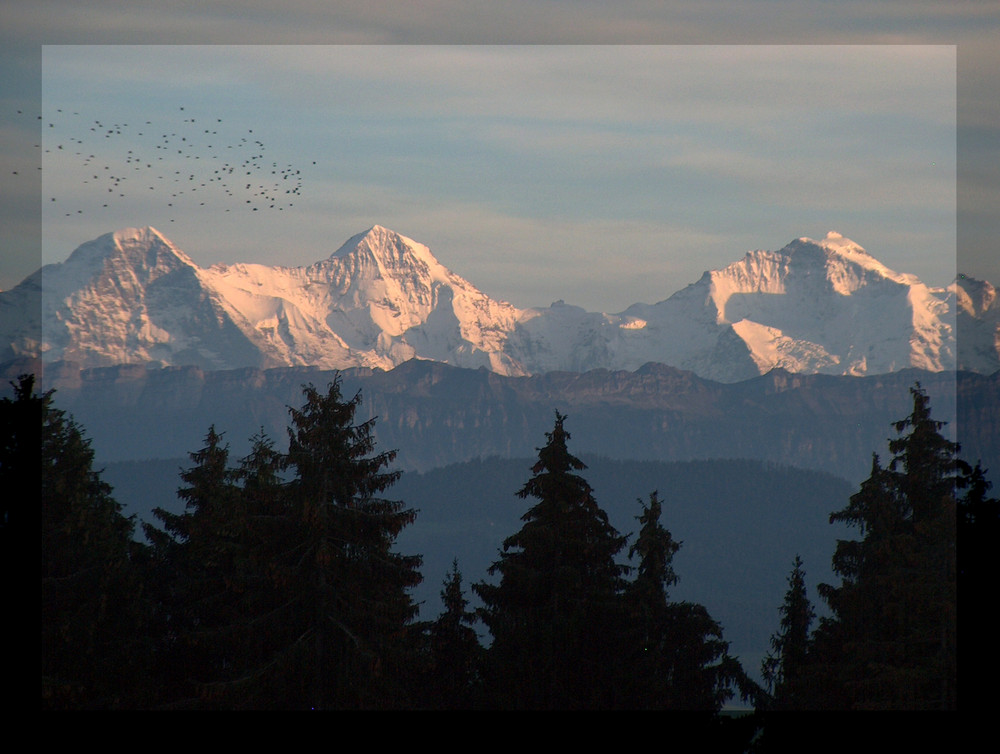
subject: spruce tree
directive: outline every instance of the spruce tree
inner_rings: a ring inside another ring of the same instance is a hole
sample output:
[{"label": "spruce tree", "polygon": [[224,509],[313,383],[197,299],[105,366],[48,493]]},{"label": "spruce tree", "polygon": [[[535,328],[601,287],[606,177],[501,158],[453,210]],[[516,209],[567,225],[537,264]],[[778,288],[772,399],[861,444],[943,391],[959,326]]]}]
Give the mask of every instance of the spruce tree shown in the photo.
[{"label": "spruce tree", "polygon": [[153,546],[164,621],[161,627],[167,643],[161,648],[165,663],[164,685],[170,703],[203,706],[232,706],[217,695],[217,687],[242,672],[243,650],[238,629],[246,614],[246,581],[250,575],[248,518],[229,460],[229,448],[214,425],[209,428],[202,448],[189,454],[192,465],[180,473],[179,499],[185,504],[182,514],[158,508],[153,510],[163,529],[145,523],[144,530]]},{"label": "spruce tree", "polygon": [[630,549],[629,557],[640,557],[636,578],[626,587],[624,598],[628,627],[623,644],[626,654],[622,664],[620,705],[627,708],[699,711],[717,713],[737,689],[744,700],[756,699],[760,691],[730,654],[721,627],[701,604],[669,600],[669,589],[679,581],[672,565],[673,557],[681,545],[661,523],[662,503],[654,491],[638,517],[641,526],[637,540]]},{"label": "spruce tree", "polygon": [[285,465],[285,457],[275,449],[273,441],[262,430],[250,438],[251,451],[227,474],[235,486],[229,524],[219,523],[218,538],[229,553],[223,579],[229,612],[215,630],[218,648],[226,653],[218,678],[204,685],[204,694],[212,705],[232,709],[265,709],[280,706],[281,684],[274,684],[274,668],[279,665],[280,651],[286,641],[284,620],[287,604],[282,564],[284,536],[290,531],[282,472]]},{"label": "spruce tree", "polygon": [[956,538],[958,491],[968,485],[970,469],[958,457],[959,446],[941,435],[942,423],[931,418],[928,396],[918,383],[912,390],[913,413],[893,424],[899,436],[888,443],[893,457],[885,469],[873,455],[872,471],[845,509],[831,514],[831,522],[841,521],[859,529],[862,539],[839,541],[833,559],[833,571],[842,577],[841,586],[819,585],[820,594],[829,604],[833,616],[821,621],[815,637],[816,675],[812,682],[826,697],[815,702],[827,706],[867,709],[953,709],[956,705]]},{"label": "spruce tree", "polygon": [[932,419],[928,395],[918,384],[910,391],[914,401],[913,414],[893,425],[900,436],[890,441],[889,448],[894,455],[889,467],[899,475],[903,495],[908,499],[913,531],[914,557],[908,564],[910,578],[903,582],[912,587],[910,604],[914,606],[906,628],[906,663],[914,668],[902,676],[916,684],[917,690],[912,699],[912,707],[954,710],[957,706],[957,526],[960,491],[968,487],[972,469],[958,456],[960,445],[941,436],[945,423]]},{"label": "spruce tree", "polygon": [[670,637],[666,635],[670,619],[669,588],[679,582],[671,561],[681,545],[660,522],[662,506],[657,493],[652,492],[648,506],[639,500],[643,512],[637,518],[641,525],[637,539],[629,549],[629,558],[640,557],[635,579],[626,586],[625,601],[629,622],[624,646],[626,653],[621,682],[624,696],[623,707],[660,709],[671,705]]},{"label": "spruce tree", "polygon": [[41,693],[43,709],[117,709],[142,705],[144,688],[137,682],[147,674],[143,637],[148,611],[134,562],[141,548],[132,540],[134,521],[125,515],[94,463],[94,452],[82,426],[52,404],[53,390],[37,395],[33,375],[22,375],[14,386],[14,398],[0,399],[0,475],[5,489],[20,501],[22,508],[5,510],[5,534],[12,521],[38,521],[41,549]]},{"label": "spruce tree", "polygon": [[415,512],[377,495],[395,482],[399,472],[382,471],[393,460],[394,452],[374,454],[373,420],[357,425],[353,420],[362,396],[342,400],[339,375],[324,396],[311,385],[304,387],[305,406],[291,410],[288,453],[279,453],[263,431],[251,439],[252,450],[235,468],[230,468],[228,447],[212,426],[201,450],[191,454],[193,465],[182,472],[184,513],[155,510],[164,530],[146,526],[156,554],[163,591],[164,681],[173,705],[227,708],[356,708],[406,705],[405,690],[400,682],[408,624],[417,611],[406,591],[419,583],[419,556],[402,556],[392,551],[396,535],[415,518]]},{"label": "spruce tree", "polygon": [[476,613],[468,609],[468,603],[462,588],[462,577],[455,558],[451,570],[445,579],[441,593],[444,611],[429,627],[430,671],[433,707],[447,710],[468,709],[475,705],[479,693],[479,678],[482,655],[482,648],[474,628],[477,618]]},{"label": "spruce tree", "polygon": [[239,611],[230,627],[230,640],[238,653],[238,661],[233,663],[230,673],[211,688],[213,695],[224,700],[229,707],[263,709],[280,706],[282,684],[274,681],[282,652],[287,640],[285,621],[288,602],[286,593],[285,544],[293,527],[290,522],[282,472],[285,467],[285,456],[275,449],[272,439],[262,430],[250,438],[251,452],[240,460],[233,473],[238,488],[241,527],[244,538],[245,556],[241,558],[241,572],[230,581],[239,598]]},{"label": "spruce tree", "polygon": [[782,605],[779,609],[780,615],[779,630],[770,638],[771,650],[762,662],[761,673],[770,694],[769,709],[778,710],[798,709],[805,704],[805,693],[802,689],[810,645],[810,631],[815,612],[808,598],[805,582],[805,574],[800,556],[796,555],[791,573],[788,578],[788,588]]},{"label": "spruce tree", "polygon": [[323,395],[312,384],[304,387],[305,402],[301,409],[291,409],[287,463],[294,474],[287,487],[291,529],[285,541],[285,574],[292,603],[289,620],[296,629],[293,651],[298,669],[309,670],[298,689],[290,690],[288,698],[291,704],[317,709],[390,707],[407,705],[399,680],[405,658],[399,655],[405,633],[417,610],[407,590],[420,583],[420,556],[404,556],[393,551],[397,534],[415,520],[416,512],[399,501],[386,500],[378,496],[395,482],[400,472],[384,470],[396,456],[394,451],[375,453],[374,419],[355,425],[355,415],[362,398],[359,392],[350,400],[342,399],[339,374]]},{"label": "spruce tree", "polygon": [[568,709],[607,708],[615,705],[614,664],[622,628],[620,602],[626,568],[615,561],[627,540],[614,529],[594,498],[589,484],[575,472],[587,467],[567,450],[568,433],[564,427],[565,417],[557,412],[554,426],[532,469],[533,475],[517,494],[521,499],[532,498],[538,501],[522,516],[523,528],[504,540],[500,557],[487,572],[500,575],[500,584],[478,583],[472,587],[485,604],[480,615],[494,638],[488,653],[486,682],[493,706],[518,709]]}]

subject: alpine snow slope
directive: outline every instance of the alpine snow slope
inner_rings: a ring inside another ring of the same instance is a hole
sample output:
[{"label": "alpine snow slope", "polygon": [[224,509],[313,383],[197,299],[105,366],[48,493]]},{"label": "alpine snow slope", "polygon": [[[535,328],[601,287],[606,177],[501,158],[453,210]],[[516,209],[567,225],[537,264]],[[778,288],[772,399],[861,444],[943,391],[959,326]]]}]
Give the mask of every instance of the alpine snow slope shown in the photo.
[{"label": "alpine snow slope", "polygon": [[45,266],[12,290],[0,293],[0,362],[21,357],[73,362],[84,368],[126,364],[219,368],[313,366],[328,370],[358,367],[389,369],[416,357],[515,377],[554,371],[635,370],[650,362],[667,364],[719,382],[738,382],[780,367],[790,372],[847,375],[883,374],[911,367],[933,371],[960,369],[990,374],[1000,368],[1000,306],[993,285],[959,275],[949,287],[930,288],[914,276],[889,269],[855,243],[832,231],[820,241],[800,237],[778,251],[751,251],[723,269],[705,272],[701,279],[656,304],[637,303],[618,314],[596,313],[559,302],[545,308],[520,309],[493,299],[442,265],[425,245],[378,225],[353,237],[325,259],[303,268],[234,263],[202,268],[154,228],[119,230],[79,246],[65,262]]}]

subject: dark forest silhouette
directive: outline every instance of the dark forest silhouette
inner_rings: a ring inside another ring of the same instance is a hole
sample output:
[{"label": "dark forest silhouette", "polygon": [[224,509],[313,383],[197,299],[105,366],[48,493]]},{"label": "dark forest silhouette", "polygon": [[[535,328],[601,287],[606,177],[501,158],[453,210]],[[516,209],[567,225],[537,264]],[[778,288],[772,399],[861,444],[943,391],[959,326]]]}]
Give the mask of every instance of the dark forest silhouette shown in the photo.
[{"label": "dark forest silhouette", "polygon": [[[804,563],[795,554],[785,602],[776,608],[776,630],[762,670],[765,688],[754,683],[730,652],[721,627],[700,604],[672,601],[674,540],[668,528],[670,503],[655,490],[636,504],[637,533],[621,534],[612,527],[582,474],[587,467],[569,451],[565,416],[558,414],[519,497],[527,501],[520,531],[510,533],[490,570],[471,585],[483,606],[471,610],[457,559],[442,583],[443,613],[421,622],[409,592],[422,579],[420,555],[396,553],[395,539],[420,513],[386,496],[399,474],[390,469],[395,453],[376,450],[371,421],[355,423],[361,394],[343,398],[339,378],[322,391],[304,385],[302,408],[289,408],[289,450],[281,453],[263,432],[253,438],[248,456],[231,460],[224,436],[212,425],[179,478],[183,513],[157,510],[158,526],[144,524],[148,544],[136,540],[134,518],[127,518],[98,471],[84,429],[52,404],[52,391],[37,395],[33,376],[23,375],[0,405],[0,474],[6,490],[39,487],[42,542],[42,707],[46,709],[658,709],[699,711],[715,722],[728,701],[738,697],[756,710],[746,736],[764,726],[761,742],[781,740],[765,723],[784,709],[965,709],[978,704],[966,691],[988,671],[958,662],[959,638],[984,636],[985,627],[971,623],[958,632],[958,597],[970,601],[985,586],[1000,517],[985,471],[959,459],[960,446],[943,438],[919,383],[911,389],[913,412],[896,424],[887,465],[873,455],[871,475],[831,519],[857,530],[858,539],[839,541],[831,559],[840,582],[816,587],[831,612],[816,623]],[[5,548],[22,513],[7,501],[3,521]]]}]

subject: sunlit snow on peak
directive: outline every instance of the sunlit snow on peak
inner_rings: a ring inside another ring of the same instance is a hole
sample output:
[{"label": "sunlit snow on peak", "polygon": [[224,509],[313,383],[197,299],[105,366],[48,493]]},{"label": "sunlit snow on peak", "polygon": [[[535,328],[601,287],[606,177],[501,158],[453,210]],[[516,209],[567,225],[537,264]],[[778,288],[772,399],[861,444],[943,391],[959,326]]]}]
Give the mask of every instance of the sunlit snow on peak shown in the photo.
[{"label": "sunlit snow on peak", "polygon": [[[976,363],[988,372],[997,363],[1000,344],[995,290],[989,284],[963,279],[947,289],[930,289],[914,276],[891,271],[853,241],[832,230],[819,242],[802,236],[776,251],[753,250],[655,305],[635,304],[620,313],[591,312],[562,302],[523,310],[490,297],[440,263],[426,246],[379,224],[344,241],[331,255],[306,267],[286,267],[241,263],[200,268],[154,228],[126,228],[81,245],[64,264],[44,267],[43,344],[15,343],[24,353],[34,347],[48,360],[71,357],[86,366],[148,361],[174,365],[193,363],[210,368],[307,365],[335,369],[359,366],[388,369],[414,357],[513,375],[598,369],[634,370],[649,362],[663,363],[723,382],[743,380],[777,367],[800,373],[871,374],[913,366],[937,371],[956,368],[955,314],[986,318],[976,341]],[[12,301],[39,285],[40,275],[1,296]]]}]

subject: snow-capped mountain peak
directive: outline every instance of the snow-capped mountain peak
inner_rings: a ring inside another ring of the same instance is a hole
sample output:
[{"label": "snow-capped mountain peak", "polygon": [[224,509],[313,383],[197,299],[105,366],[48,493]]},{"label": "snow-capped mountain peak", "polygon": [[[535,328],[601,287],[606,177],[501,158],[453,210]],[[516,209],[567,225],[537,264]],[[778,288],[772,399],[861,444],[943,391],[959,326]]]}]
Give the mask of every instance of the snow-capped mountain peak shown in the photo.
[{"label": "snow-capped mountain peak", "polygon": [[973,278],[966,275],[959,275],[948,289],[956,294],[959,309],[973,317],[980,317],[992,310],[1000,309],[1000,299],[997,295],[997,290],[991,283]]},{"label": "snow-capped mountain peak", "polygon": [[389,368],[410,358],[428,358],[473,367],[484,366],[509,373],[520,373],[520,368],[503,355],[503,342],[519,312],[507,303],[492,300],[468,282],[446,269],[426,246],[379,225],[351,238],[325,259],[306,267],[286,268],[251,265],[214,266],[203,276],[208,286],[217,292],[232,320],[267,354],[269,362],[318,365],[330,369],[356,365]]},{"label": "snow-capped mountain peak", "polygon": [[[764,295],[784,295],[803,300],[813,298],[819,305],[824,296],[850,296],[869,286],[883,286],[889,283],[904,286],[922,285],[915,276],[895,272],[870,255],[863,247],[832,230],[820,241],[805,237],[794,240],[779,251],[760,250],[747,252],[744,258],[721,269],[707,272],[698,285],[706,285],[719,323],[733,323],[747,317],[743,305],[749,295],[765,301]],[[734,310],[729,310],[734,297],[738,297]]]},{"label": "snow-capped mountain peak", "polygon": [[428,247],[378,224],[363,233],[358,234],[349,239],[338,249],[331,254],[331,258],[344,258],[351,255],[368,254],[390,268],[418,264],[434,267],[441,266]]},{"label": "snow-capped mountain peak", "polygon": [[471,284],[455,275],[440,263],[428,247],[400,234],[376,224],[370,229],[349,239],[328,258],[311,266],[320,274],[329,274],[332,270],[341,280],[341,286],[353,284],[367,286],[376,280],[395,281],[408,290],[397,292],[405,297],[420,295],[413,289],[419,287],[428,288],[436,283],[445,285],[472,288]]},{"label": "snow-capped mountain peak", "polygon": [[[804,238],[798,239],[799,248],[811,245],[821,248],[825,253],[825,266],[828,271],[828,277],[835,291],[843,295],[848,295],[862,285],[883,279],[906,285],[913,285],[921,283],[916,276],[892,270],[871,255],[860,245],[844,237],[839,232],[831,231],[820,241]],[[785,248],[793,255],[797,250],[795,242]]]},{"label": "snow-capped mountain peak", "polygon": [[947,316],[948,306],[913,275],[898,273],[885,266],[856,243],[833,231],[818,241],[802,236],[778,251],[752,251],[733,264],[708,273],[671,303],[678,307],[685,300],[703,300],[716,326],[735,335],[744,343],[757,369],[763,371],[779,366],[793,372],[817,371],[847,374],[893,371],[910,366],[932,369],[953,368],[955,362],[954,329]]},{"label": "snow-capped mountain peak", "polygon": [[[755,250],[656,304],[635,304],[619,314],[591,312],[567,304],[522,310],[490,297],[440,263],[429,247],[377,224],[313,264],[298,268],[242,263],[202,268],[154,228],[127,228],[83,244],[62,264],[48,265],[13,290],[0,293],[3,333],[8,344],[0,360],[26,354],[96,366],[136,362],[168,365],[193,364],[211,369],[310,365],[330,369],[360,366],[388,369],[415,357],[518,376],[556,370],[635,369],[655,361],[727,383],[782,367],[791,372],[843,374],[885,373],[908,367],[992,371],[1000,367],[1000,304],[991,285],[961,278],[947,289],[930,289],[914,276],[892,271],[856,243],[833,231],[820,240],[801,237],[777,251]],[[956,314],[975,324],[974,348],[959,359],[955,335]],[[29,303],[40,295],[43,301],[40,324]]]},{"label": "snow-capped mountain peak", "polygon": [[70,256],[67,263],[85,266],[92,266],[96,264],[104,264],[111,260],[119,259],[143,269],[149,270],[174,268],[177,264],[195,266],[193,261],[155,228],[149,226],[141,228],[127,228],[103,235],[96,239],[77,248]]},{"label": "snow-capped mountain peak", "polygon": [[823,240],[815,241],[807,237],[802,237],[798,239],[801,242],[820,246],[832,252],[836,252],[844,254],[860,254],[870,258],[870,256],[860,245],[845,237],[840,233],[836,231],[829,231]]},{"label": "snow-capped mountain peak", "polygon": [[953,301],[956,314],[957,326],[961,332],[961,363],[964,368],[974,371],[990,373],[998,368],[998,355],[1000,351],[1000,298],[996,289],[991,283],[960,274],[946,290]]},{"label": "snow-capped mountain peak", "polygon": [[92,277],[109,264],[127,265],[152,273],[174,268],[178,265],[195,266],[192,260],[153,227],[128,228],[105,234],[78,247],[62,265],[50,265],[45,268],[46,275],[58,276],[66,279],[72,283],[81,282]]}]

